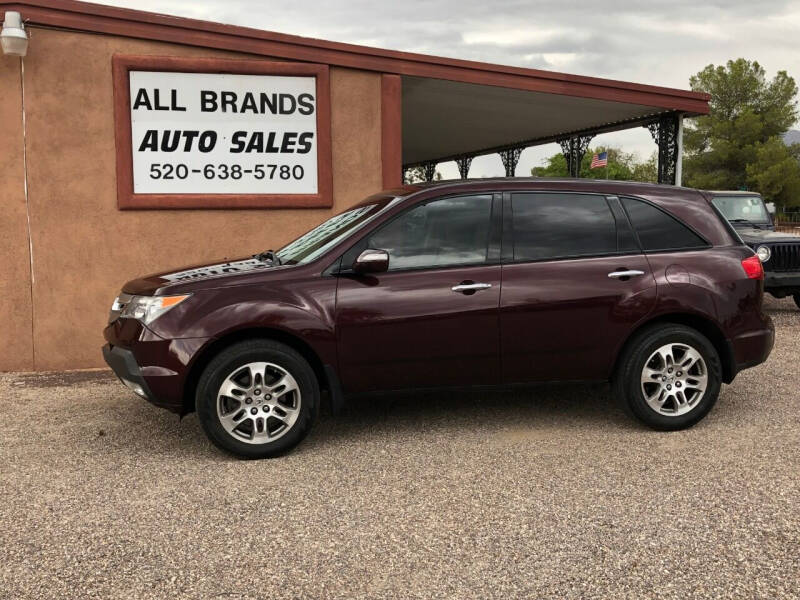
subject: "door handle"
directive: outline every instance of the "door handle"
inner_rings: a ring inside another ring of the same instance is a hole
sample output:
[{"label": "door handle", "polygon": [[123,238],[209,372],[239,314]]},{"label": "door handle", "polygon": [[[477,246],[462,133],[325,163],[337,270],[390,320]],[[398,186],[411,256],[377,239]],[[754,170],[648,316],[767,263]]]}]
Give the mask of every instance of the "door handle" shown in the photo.
[{"label": "door handle", "polygon": [[483,290],[491,288],[493,286],[489,283],[463,283],[450,288],[454,292],[465,292]]},{"label": "door handle", "polygon": [[645,274],[645,272],[640,270],[619,270],[609,273],[608,276],[610,278],[619,279],[632,277],[641,276]]}]

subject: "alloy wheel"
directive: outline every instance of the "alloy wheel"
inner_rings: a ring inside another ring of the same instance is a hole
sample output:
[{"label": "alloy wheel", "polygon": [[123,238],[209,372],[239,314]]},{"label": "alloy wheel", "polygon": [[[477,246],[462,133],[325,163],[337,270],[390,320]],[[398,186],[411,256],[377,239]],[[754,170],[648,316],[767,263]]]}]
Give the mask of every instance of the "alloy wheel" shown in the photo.
[{"label": "alloy wheel", "polygon": [[243,442],[253,444],[261,444],[272,442],[286,434],[294,425],[300,413],[301,395],[298,383],[286,369],[273,363],[265,362],[251,362],[235,369],[225,378],[218,391],[216,405],[219,422],[228,434]]},{"label": "alloy wheel", "polygon": [[670,343],[662,346],[653,352],[645,363],[641,375],[641,389],[647,403],[655,412],[667,416],[677,416],[685,414],[694,409],[702,399],[708,386],[708,372],[706,363],[700,353],[692,346],[682,343]]}]

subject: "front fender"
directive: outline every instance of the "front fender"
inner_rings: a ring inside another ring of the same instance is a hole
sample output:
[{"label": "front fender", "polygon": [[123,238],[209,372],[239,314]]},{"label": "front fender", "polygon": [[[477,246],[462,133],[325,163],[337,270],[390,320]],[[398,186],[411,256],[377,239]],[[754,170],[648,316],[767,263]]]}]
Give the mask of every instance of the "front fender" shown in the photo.
[{"label": "front fender", "polygon": [[213,289],[200,291],[154,322],[151,327],[156,334],[167,339],[205,338],[211,341],[248,329],[274,329],[299,338],[315,351],[324,364],[336,364],[335,328],[333,311],[335,304],[336,279],[332,277],[313,277],[302,281],[294,280],[284,285],[279,282]]}]

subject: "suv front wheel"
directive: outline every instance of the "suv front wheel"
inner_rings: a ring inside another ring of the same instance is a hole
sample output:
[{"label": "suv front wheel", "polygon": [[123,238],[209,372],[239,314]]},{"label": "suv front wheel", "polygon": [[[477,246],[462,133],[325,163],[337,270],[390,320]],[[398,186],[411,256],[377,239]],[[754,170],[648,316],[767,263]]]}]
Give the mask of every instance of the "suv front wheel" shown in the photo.
[{"label": "suv front wheel", "polygon": [[201,424],[209,439],[217,446],[243,458],[267,458],[277,456],[294,447],[307,435],[317,415],[319,404],[319,387],[313,370],[305,359],[291,347],[269,340],[249,340],[232,345],[213,358],[204,371],[198,383],[196,397],[196,409]]},{"label": "suv front wheel", "polygon": [[676,430],[691,427],[699,421],[710,411],[717,399],[721,385],[721,365],[717,351],[707,338],[694,329],[676,324],[662,324],[643,331],[628,345],[622,357],[613,385],[615,396],[623,402],[626,409],[645,424],[657,430]]}]

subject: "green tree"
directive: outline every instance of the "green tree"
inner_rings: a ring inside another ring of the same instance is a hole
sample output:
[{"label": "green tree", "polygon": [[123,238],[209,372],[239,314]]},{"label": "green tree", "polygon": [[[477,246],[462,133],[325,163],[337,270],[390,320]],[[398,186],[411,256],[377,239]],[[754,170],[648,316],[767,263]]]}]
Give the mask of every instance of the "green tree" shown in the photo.
[{"label": "green tree", "polygon": [[[588,149],[581,162],[580,178],[592,178],[620,180],[635,180],[648,181],[639,177],[648,176],[647,170],[642,168],[637,162],[634,154],[622,152],[620,149],[612,147],[599,147],[592,149]],[[530,170],[532,175],[542,177],[568,177],[568,172],[566,159],[562,153],[557,153],[545,159],[545,165],[540,167],[534,167]],[[608,152],[608,170],[604,167],[592,169],[590,167],[593,154],[603,152]]]},{"label": "green tree", "polygon": [[568,177],[568,171],[566,159],[562,153],[558,153],[545,158],[545,166],[531,168],[531,175],[539,177]]},{"label": "green tree", "polygon": [[800,144],[795,144],[787,147],[779,137],[772,137],[762,144],[757,144],[755,152],[755,160],[747,166],[747,181],[753,188],[758,190],[764,197],[780,206],[795,205],[800,203]]},{"label": "green tree", "polygon": [[634,181],[656,183],[658,179],[657,153],[654,152],[646,161],[640,163],[638,162],[633,165],[631,179]]},{"label": "green tree", "polygon": [[767,159],[776,160],[783,165],[784,173],[791,175],[796,169],[800,177],[800,164],[791,161],[792,151],[786,148],[780,149],[781,141],[778,137],[790,128],[798,118],[796,96],[798,89],[794,80],[784,71],[780,71],[768,82],[764,69],[757,62],[739,59],[728,61],[725,66],[709,65],[690,79],[691,89],[711,94],[710,113],[687,125],[684,136],[684,184],[707,189],[742,189],[753,188],[763,193],[770,200],[790,193],[769,177],[760,175]]}]

